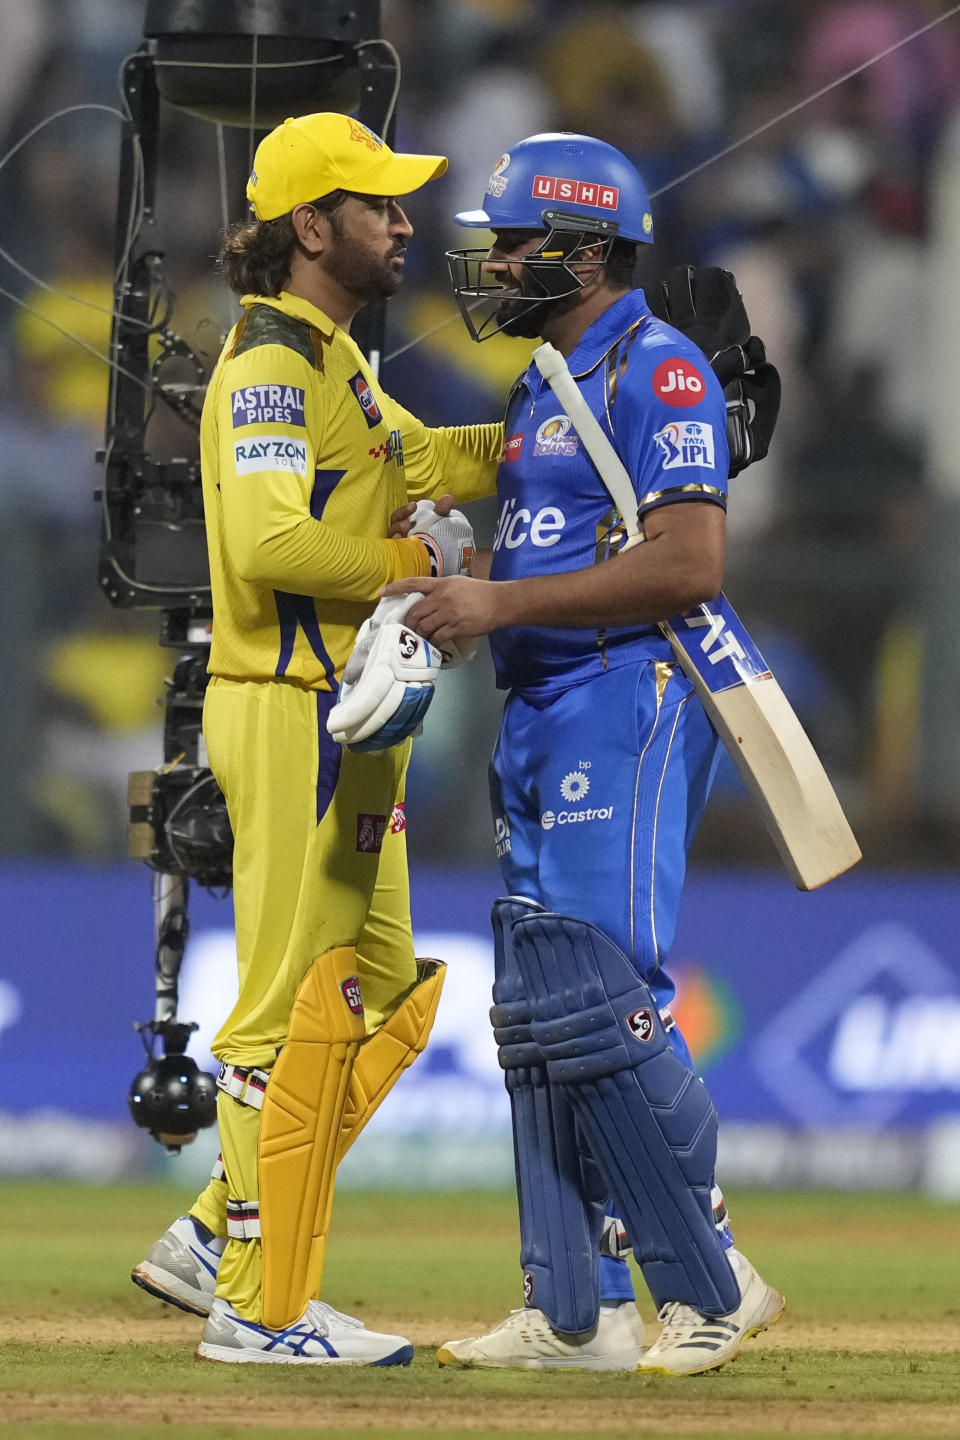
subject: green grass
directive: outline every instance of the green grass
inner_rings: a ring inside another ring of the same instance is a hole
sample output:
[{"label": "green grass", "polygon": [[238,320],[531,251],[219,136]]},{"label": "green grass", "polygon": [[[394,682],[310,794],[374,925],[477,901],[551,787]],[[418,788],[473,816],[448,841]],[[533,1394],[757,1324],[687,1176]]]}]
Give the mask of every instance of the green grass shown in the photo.
[{"label": "green grass", "polygon": [[[344,1440],[424,1433],[437,1440],[493,1435],[505,1440],[551,1429],[566,1439],[671,1434],[847,1436],[960,1435],[960,1209],[898,1195],[740,1195],[734,1204],[738,1241],[769,1278],[787,1293],[789,1308],[775,1347],[754,1341],[734,1366],[696,1380],[597,1374],[437,1370],[428,1344],[497,1320],[519,1302],[515,1202],[511,1196],[485,1193],[414,1195],[342,1193],[337,1203],[324,1293],[333,1303],[391,1331],[411,1330],[422,1343],[413,1366],[405,1370],[301,1369],[199,1365],[191,1357],[199,1325],[149,1299],[128,1282],[129,1268],[191,1197],[165,1185],[99,1189],[49,1183],[0,1184],[0,1334],[0,1437],[11,1440],[106,1434],[113,1440],[230,1440],[259,1431],[275,1440],[322,1433]],[[145,1320],[161,1335],[141,1338]]]}]

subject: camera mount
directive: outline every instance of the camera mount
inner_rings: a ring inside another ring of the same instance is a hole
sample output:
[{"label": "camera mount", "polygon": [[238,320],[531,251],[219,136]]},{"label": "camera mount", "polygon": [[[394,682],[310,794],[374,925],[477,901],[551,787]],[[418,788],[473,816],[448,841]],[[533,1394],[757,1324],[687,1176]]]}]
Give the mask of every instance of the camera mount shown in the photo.
[{"label": "camera mount", "polygon": [[[190,881],[228,891],[232,881],[232,838],[224,798],[207,766],[201,728],[212,614],[197,440],[184,456],[162,461],[150,457],[147,432],[157,404],[162,403],[198,432],[208,369],[171,324],[175,302],[164,275],[164,253],[155,239],[157,178],[161,157],[161,110],[165,104],[219,127],[246,128],[250,153],[261,136],[285,118],[322,109],[343,110],[391,141],[400,70],[394,49],[380,38],[380,0],[147,0],[143,44],[125,63],[122,80],[126,116],[121,135],[115,251],[114,313],[105,446],[99,457],[104,466],[99,581],[114,607],[160,610],[160,643],[178,651],[165,699],[162,767],[129,776],[129,853],[154,870],[156,1007],[154,1020],[138,1025],[149,1060],[132,1085],[128,1101],[135,1120],[173,1151],[215,1120],[215,1082],[184,1055],[194,1025],[177,1020],[178,978],[189,931],[187,912]],[[376,373],[383,350],[385,307],[381,302],[358,314],[352,333]],[[238,187],[237,220],[245,213]]]}]

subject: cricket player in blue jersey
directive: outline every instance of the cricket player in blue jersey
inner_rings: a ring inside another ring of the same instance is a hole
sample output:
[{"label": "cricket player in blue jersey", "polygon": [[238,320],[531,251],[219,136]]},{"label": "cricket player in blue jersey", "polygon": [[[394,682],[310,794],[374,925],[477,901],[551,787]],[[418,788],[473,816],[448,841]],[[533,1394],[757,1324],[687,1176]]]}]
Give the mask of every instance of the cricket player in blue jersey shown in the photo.
[{"label": "cricket player in blue jersey", "polygon": [[[548,339],[559,351],[633,480],[645,543],[621,551],[625,525],[564,408],[532,363],[508,397],[498,484],[500,511],[488,577],[398,581],[386,593],[425,592],[404,623],[436,644],[489,633],[499,687],[509,691],[491,770],[492,807],[506,897],[494,906],[496,973],[492,1018],[513,1112],[525,1305],[485,1336],[445,1343],[440,1363],[503,1367],[625,1369],[685,1375],[719,1367],[782,1314],[783,1299],[735,1248],[715,1178],[716,1113],[669,1009],[675,990],[665,964],[673,938],[689,847],[710,791],[720,742],[656,622],[717,596],[723,579],[729,450],[724,392],[702,350],[652,313],[643,290],[632,287],[638,247],[654,240],[649,200],[640,175],[617,149],[589,137],[561,132],[526,138],[497,161],[481,209],[456,216],[459,224],[494,231],[493,248],[448,252],[454,287],[469,329],[477,341],[497,332]],[[623,1256],[632,1250],[659,1309],[661,1333],[647,1350]],[[492,295],[496,306],[478,323],[479,301]]]}]

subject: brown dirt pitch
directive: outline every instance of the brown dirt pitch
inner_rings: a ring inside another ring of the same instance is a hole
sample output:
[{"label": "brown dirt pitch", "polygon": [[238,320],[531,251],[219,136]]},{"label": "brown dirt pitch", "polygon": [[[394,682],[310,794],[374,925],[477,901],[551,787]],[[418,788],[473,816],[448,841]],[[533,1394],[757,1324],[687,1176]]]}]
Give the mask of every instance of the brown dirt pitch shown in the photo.
[{"label": "brown dirt pitch", "polygon": [[[110,1440],[240,1440],[261,1431],[278,1438],[323,1434],[342,1440],[421,1435],[440,1440],[488,1435],[507,1440],[550,1432],[562,1437],[781,1437],[960,1437],[960,1207],[936,1206],[906,1196],[756,1195],[736,1198],[737,1241],[788,1297],[788,1313],[777,1328],[750,1343],[737,1362],[712,1375],[685,1380],[625,1375],[438,1370],[432,1352],[444,1339],[490,1327],[518,1302],[514,1200],[503,1194],[359,1195],[343,1192],[338,1198],[325,1293],[334,1304],[380,1326],[407,1334],[419,1346],[414,1364],[403,1371],[207,1366],[192,1359],[201,1322],[148,1298],[128,1282],[129,1269],[189,1198],[167,1186],[99,1189],[53,1184],[0,1185],[3,1279],[0,1289],[0,1438],[7,1440],[103,1435]],[[657,1326],[648,1304],[640,1304],[652,1334]]]}]

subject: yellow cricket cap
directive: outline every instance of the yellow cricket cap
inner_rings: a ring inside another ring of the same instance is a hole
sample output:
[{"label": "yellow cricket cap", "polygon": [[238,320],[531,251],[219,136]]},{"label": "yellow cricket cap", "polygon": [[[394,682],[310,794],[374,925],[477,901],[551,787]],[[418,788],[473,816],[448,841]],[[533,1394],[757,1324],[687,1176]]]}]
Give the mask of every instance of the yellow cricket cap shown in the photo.
[{"label": "yellow cricket cap", "polygon": [[338,188],[371,195],[397,196],[410,193],[446,171],[448,161],[444,156],[394,153],[370,128],[351,117],[335,111],[289,118],[263,138],[257,148],[246,194],[259,220],[274,219],[291,211],[295,206],[318,199]]}]

